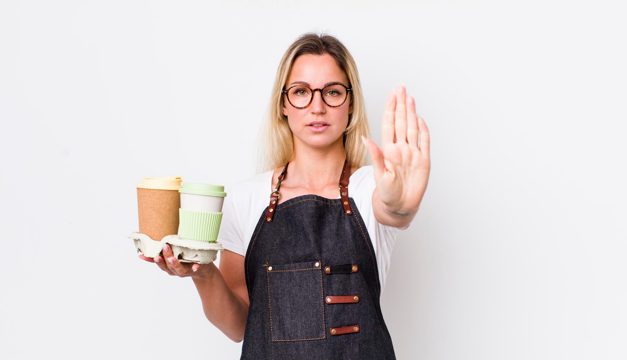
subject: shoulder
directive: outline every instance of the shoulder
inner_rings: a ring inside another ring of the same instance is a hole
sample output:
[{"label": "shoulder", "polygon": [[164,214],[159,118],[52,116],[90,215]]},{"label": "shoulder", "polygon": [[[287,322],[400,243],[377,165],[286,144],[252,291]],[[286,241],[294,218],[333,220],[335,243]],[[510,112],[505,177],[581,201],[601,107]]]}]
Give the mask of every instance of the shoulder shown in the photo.
[{"label": "shoulder", "polygon": [[238,199],[244,199],[253,196],[259,196],[259,194],[267,195],[270,191],[273,171],[272,170],[257,174],[245,180],[235,183],[230,186],[228,196]]},{"label": "shoulder", "polygon": [[223,212],[225,217],[239,217],[241,223],[247,223],[247,219],[257,213],[259,209],[265,207],[269,194],[270,194],[272,171],[268,171],[263,173],[257,174],[245,180],[233,184],[227,188],[227,195],[225,199]]},{"label": "shoulder", "polygon": [[270,192],[272,171],[262,173],[258,174],[246,180],[235,183],[227,187],[227,195],[224,201],[222,222],[220,227],[219,240],[225,249],[229,250],[244,256],[251,236],[257,221],[261,213],[267,204],[267,200]]},{"label": "shoulder", "polygon": [[364,166],[359,168],[351,175],[349,183],[349,196],[353,198],[360,212],[367,214],[372,211],[372,195],[376,186],[374,178],[373,166]]}]

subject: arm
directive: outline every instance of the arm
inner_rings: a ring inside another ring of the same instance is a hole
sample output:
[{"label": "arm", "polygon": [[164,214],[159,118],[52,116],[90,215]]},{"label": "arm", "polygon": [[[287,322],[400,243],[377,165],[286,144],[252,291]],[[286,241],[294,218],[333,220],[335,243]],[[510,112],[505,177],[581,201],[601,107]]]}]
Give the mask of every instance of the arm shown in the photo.
[{"label": "arm", "polygon": [[196,276],[192,276],[193,280],[201,299],[204,313],[208,320],[234,341],[239,342],[243,340],[245,329],[249,304],[247,288],[244,273],[244,256],[225,250],[221,254],[219,271],[212,263],[208,265],[212,269],[206,273],[202,272]]},{"label": "arm", "polygon": [[373,211],[378,222],[385,225],[403,228],[409,225],[417,212],[427,187],[430,170],[430,141],[429,132],[424,120],[416,115],[414,98],[406,96],[405,88],[401,87],[388,100],[382,124],[382,149],[369,139],[363,139],[372,158],[375,175],[376,187],[373,194]]},{"label": "arm", "polygon": [[220,270],[213,263],[205,265],[180,263],[173,255],[170,246],[165,246],[163,250],[163,257],[158,256],[153,259],[140,256],[145,261],[155,262],[162,270],[173,276],[186,277],[192,278],[201,299],[204,313],[208,320],[218,328],[233,341],[240,342],[244,336],[249,303],[244,274],[244,256],[225,250],[221,253]]}]

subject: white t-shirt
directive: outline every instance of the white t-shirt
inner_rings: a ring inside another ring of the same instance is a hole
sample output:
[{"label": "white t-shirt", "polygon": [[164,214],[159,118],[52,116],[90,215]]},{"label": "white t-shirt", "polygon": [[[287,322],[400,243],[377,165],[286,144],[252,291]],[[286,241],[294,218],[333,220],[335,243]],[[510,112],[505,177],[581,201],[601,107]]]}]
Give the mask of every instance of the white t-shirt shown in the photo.
[{"label": "white t-shirt", "polygon": [[[244,256],[256,226],[264,210],[268,206],[272,183],[272,170],[257,175],[248,180],[230,187],[223,206],[223,216],[218,241],[228,250]],[[375,188],[374,170],[372,166],[365,166],[360,168],[351,175],[349,182],[349,197],[354,200],[366,226],[374,249],[378,266],[380,283],[383,290],[387,272],[389,268],[392,250],[396,240],[397,228],[380,224],[375,218],[372,206],[372,195]]]}]

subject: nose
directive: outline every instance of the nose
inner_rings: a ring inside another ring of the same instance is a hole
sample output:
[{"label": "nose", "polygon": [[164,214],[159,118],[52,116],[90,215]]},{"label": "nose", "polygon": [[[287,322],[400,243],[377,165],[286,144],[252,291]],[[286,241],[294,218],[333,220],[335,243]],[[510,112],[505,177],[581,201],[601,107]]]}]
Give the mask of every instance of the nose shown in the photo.
[{"label": "nose", "polygon": [[322,95],[322,90],[317,89],[313,91],[313,97],[311,105],[311,109],[312,113],[317,114],[324,114],[326,111],[326,105],[323,100]]}]

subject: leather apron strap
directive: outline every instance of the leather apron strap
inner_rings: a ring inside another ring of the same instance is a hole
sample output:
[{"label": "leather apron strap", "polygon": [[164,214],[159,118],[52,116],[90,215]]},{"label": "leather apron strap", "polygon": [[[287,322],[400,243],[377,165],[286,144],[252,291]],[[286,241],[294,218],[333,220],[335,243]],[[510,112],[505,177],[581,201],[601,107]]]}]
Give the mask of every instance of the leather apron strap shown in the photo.
[{"label": "leather apron strap", "polygon": [[[350,215],[353,213],[350,205],[348,194],[348,188],[351,168],[347,158],[344,163],[339,183],[339,190],[343,208],[345,214]],[[280,197],[279,191],[282,183],[286,177],[289,163],[287,163],[278,178],[276,187],[273,190],[270,196],[270,202],[265,215],[266,222],[271,222],[274,216]]]}]

